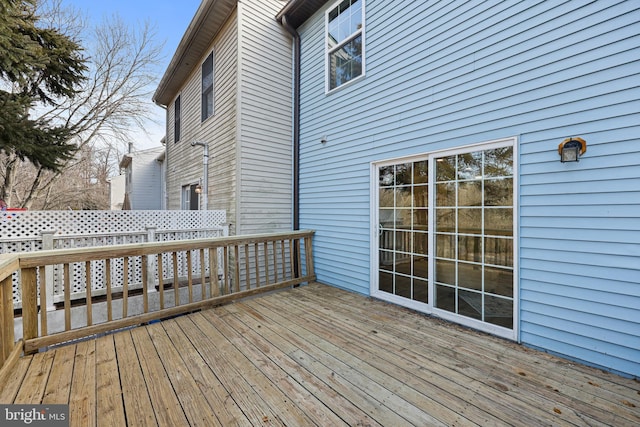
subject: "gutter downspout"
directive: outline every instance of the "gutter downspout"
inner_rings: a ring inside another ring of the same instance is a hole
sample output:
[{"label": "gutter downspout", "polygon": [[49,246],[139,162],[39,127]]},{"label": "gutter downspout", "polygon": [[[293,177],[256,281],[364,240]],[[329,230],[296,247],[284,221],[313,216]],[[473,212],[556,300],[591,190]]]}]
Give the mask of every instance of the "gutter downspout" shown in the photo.
[{"label": "gutter downspout", "polygon": [[296,29],[288,22],[287,15],[281,17],[281,23],[293,38],[294,44],[294,62],[293,66],[294,70],[293,107],[293,230],[300,230],[299,193],[299,182],[300,174],[299,170],[300,156],[300,89],[301,73],[300,69],[301,47],[301,41],[300,36]]}]

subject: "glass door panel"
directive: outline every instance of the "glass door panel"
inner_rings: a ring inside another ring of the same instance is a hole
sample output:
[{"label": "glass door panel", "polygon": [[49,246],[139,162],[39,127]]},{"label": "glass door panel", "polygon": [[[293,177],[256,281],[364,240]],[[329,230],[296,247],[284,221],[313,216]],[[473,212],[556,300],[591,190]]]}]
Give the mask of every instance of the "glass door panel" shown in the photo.
[{"label": "glass door panel", "polygon": [[405,162],[377,167],[378,190],[378,290],[399,297],[424,303],[433,308],[449,312],[454,315],[511,329],[514,329],[514,163],[512,146],[503,146],[499,148],[462,150],[452,155],[426,155],[418,161]]}]

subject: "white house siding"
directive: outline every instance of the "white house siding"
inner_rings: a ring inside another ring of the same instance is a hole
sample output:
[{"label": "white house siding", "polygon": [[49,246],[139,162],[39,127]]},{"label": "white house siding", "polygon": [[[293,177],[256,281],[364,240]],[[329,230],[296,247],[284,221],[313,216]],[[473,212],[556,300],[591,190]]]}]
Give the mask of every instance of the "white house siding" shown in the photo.
[{"label": "white house siding", "polygon": [[[368,0],[366,4],[366,78],[329,95],[324,93],[324,13],[330,2],[299,29],[302,35],[301,200],[301,227],[315,229],[315,267],[319,280],[363,293],[370,292],[370,162],[515,136],[519,137],[519,210],[520,340],[524,343],[632,376],[640,376],[640,101],[640,3],[611,1],[443,2],[395,2]],[[579,163],[560,164],[556,146],[570,135],[587,139],[588,150]]]},{"label": "white house siding", "polygon": [[[168,108],[167,133],[167,177],[168,209],[181,209],[181,188],[185,185],[197,183],[202,176],[203,147],[190,147],[191,141],[202,141],[209,144],[209,174],[208,209],[215,210],[225,210],[229,219],[235,218],[236,205],[234,196],[236,181],[235,177],[236,157],[235,137],[236,133],[236,108],[237,30],[237,14],[234,12],[199,63],[195,64],[193,72],[181,92],[182,124],[181,140],[174,143],[174,105],[173,100]],[[201,123],[201,64],[212,50],[214,51],[214,115]]]},{"label": "white house siding", "polygon": [[245,234],[292,229],[292,108],[291,104],[292,82],[291,72],[292,62],[291,41],[287,31],[273,18],[286,2],[279,0],[254,0],[238,2],[240,48],[238,100],[238,155],[240,160],[238,164],[238,234]]},{"label": "white house siding", "polygon": [[162,171],[162,166],[156,159],[163,149],[162,147],[158,147],[129,154],[132,158],[130,166],[132,169],[132,178],[130,200],[132,210],[156,210],[161,209],[162,205],[162,179],[161,175]]}]

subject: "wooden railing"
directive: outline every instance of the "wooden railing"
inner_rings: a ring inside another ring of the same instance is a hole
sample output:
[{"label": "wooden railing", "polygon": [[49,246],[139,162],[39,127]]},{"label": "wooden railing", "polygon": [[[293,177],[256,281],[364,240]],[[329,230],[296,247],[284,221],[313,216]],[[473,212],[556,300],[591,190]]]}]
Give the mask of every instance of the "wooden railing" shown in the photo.
[{"label": "wooden railing", "polygon": [[19,258],[14,255],[0,255],[0,384],[4,382],[10,366],[14,363],[21,354],[23,346],[21,341],[15,343],[14,326],[14,316],[12,292],[12,274],[19,269]]},{"label": "wooden railing", "polygon": [[[10,290],[11,269],[20,268],[22,296],[22,327],[25,353],[34,352],[41,348],[60,343],[174,316],[264,292],[315,280],[312,253],[312,231],[296,231],[286,233],[240,236],[91,248],[69,249],[16,254],[18,259],[2,268],[3,288]],[[83,277],[89,282],[96,262],[105,270],[105,295],[93,296],[89,285],[84,301],[72,303],[69,292],[73,285],[70,265],[84,265]],[[47,310],[45,266],[55,265],[64,272],[65,299],[56,310]],[[146,285],[137,290],[130,290],[128,280],[136,274],[141,274]],[[188,274],[186,278],[179,278],[177,264],[179,258],[186,258]],[[121,283],[115,283],[110,273],[115,259],[124,271],[118,277]],[[1,328],[13,331],[13,318],[9,321],[4,315]],[[13,338],[5,337],[3,332],[3,350]],[[172,271],[172,277],[167,278],[166,270]]]}]

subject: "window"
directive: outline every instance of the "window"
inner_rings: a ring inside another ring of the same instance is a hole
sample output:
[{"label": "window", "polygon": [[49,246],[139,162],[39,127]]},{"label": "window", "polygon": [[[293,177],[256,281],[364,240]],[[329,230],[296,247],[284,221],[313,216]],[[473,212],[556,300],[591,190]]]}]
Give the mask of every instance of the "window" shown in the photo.
[{"label": "window", "polygon": [[364,30],[364,0],[343,0],[327,12],[326,19],[326,34],[327,52],[326,57],[327,77],[326,86],[328,91],[335,89],[346,83],[355,79],[364,74],[364,57],[363,52]]},{"label": "window", "polygon": [[426,312],[437,311],[442,317],[513,339],[516,322],[516,255],[516,201],[514,139],[506,139],[468,147],[426,154],[408,159],[398,159],[376,165],[374,187],[377,191],[377,205],[373,213],[373,232],[376,255],[373,291],[377,296]]},{"label": "window", "polygon": [[197,184],[189,184],[191,185],[186,185],[182,187],[182,210],[199,210],[199,195],[197,191]]},{"label": "window", "polygon": [[202,97],[201,120],[203,121],[212,116],[214,112],[214,64],[213,51],[206,59],[202,65]]},{"label": "window", "polygon": [[181,137],[181,97],[179,94],[174,103],[174,143],[178,142]]}]

